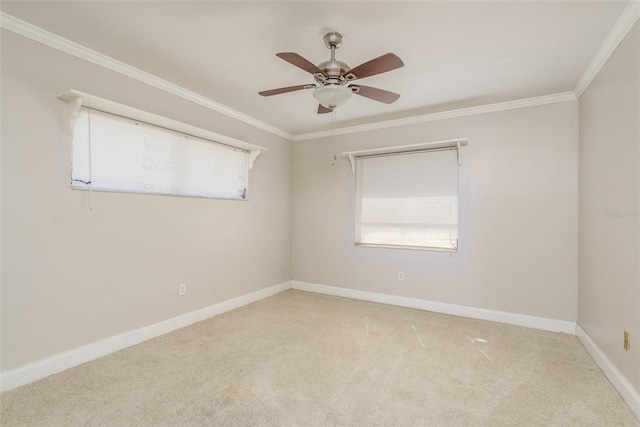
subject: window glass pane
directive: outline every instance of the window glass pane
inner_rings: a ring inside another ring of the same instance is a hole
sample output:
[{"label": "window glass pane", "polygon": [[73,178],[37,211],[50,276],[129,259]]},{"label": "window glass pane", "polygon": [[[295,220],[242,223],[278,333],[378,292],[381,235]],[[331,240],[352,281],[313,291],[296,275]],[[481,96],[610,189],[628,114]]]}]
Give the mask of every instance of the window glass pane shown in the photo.
[{"label": "window glass pane", "polygon": [[93,190],[123,191],[130,192],[222,198],[245,199],[248,180],[248,152],[177,132],[113,115],[83,108],[79,114],[74,128],[73,147],[72,188],[87,188],[90,181]]},{"label": "window glass pane", "polygon": [[458,216],[458,174],[457,149],[446,149],[357,158],[357,213],[356,224],[357,244],[383,245],[426,248],[456,249],[458,236],[457,220]]}]

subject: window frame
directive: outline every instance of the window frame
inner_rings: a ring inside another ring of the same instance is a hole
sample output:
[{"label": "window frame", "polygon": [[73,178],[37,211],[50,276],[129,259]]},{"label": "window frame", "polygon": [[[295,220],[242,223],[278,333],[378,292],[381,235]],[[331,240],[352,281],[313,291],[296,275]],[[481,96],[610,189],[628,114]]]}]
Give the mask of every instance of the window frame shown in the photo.
[{"label": "window frame", "polygon": [[[224,200],[249,201],[248,184],[249,176],[255,161],[262,152],[267,150],[266,148],[200,128],[181,122],[99,97],[75,90],[68,90],[57,98],[67,102],[69,118],[67,131],[73,137],[73,131],[75,127],[75,123],[81,108],[85,108],[121,117],[130,120],[143,123],[172,132],[203,140],[212,144],[225,146],[244,151],[248,153],[247,182],[247,192],[244,198],[231,198],[202,196],[186,194],[169,194],[158,192],[123,191],[115,189],[95,189],[101,192],[125,192],[137,194],[147,194],[217,199]],[[94,188],[81,188],[72,185],[71,189],[92,192]]]},{"label": "window frame", "polygon": [[[468,140],[464,138],[425,143],[373,149],[345,152],[341,154],[348,157],[351,164],[351,169],[354,179],[354,247],[360,247],[393,249],[453,253],[457,253],[459,249],[459,206],[460,184],[460,170],[462,163],[462,146],[468,145]],[[457,238],[454,248],[418,246],[413,246],[398,244],[387,244],[365,243],[359,242],[359,238],[361,231],[359,228],[361,211],[359,207],[362,203],[358,180],[357,160],[360,158],[387,156],[416,153],[420,153],[445,149],[456,149],[457,155],[457,172],[458,178],[456,191],[457,201]]]}]

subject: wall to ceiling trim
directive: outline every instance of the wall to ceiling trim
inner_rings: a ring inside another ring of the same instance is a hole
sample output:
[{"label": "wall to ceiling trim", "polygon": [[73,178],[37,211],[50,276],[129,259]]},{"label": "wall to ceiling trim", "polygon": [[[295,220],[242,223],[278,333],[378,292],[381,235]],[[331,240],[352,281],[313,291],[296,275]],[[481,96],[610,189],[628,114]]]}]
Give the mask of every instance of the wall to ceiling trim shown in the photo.
[{"label": "wall to ceiling trim", "polygon": [[157,88],[266,131],[292,141],[306,140],[341,134],[355,133],[386,128],[466,116],[573,100],[579,98],[606,61],[640,16],[640,0],[633,0],[629,4],[609,34],[572,91],[498,103],[441,112],[330,130],[295,135],[245,114],[151,74],[42,29],[36,26],[0,11],[0,27],[16,33],[150,85]]},{"label": "wall to ceiling trim", "polygon": [[632,0],[620,17],[596,54],[581,77],[573,90],[576,97],[579,98],[602,68],[608,59],[633,26],[640,16],[640,0]]},{"label": "wall to ceiling trim", "polygon": [[577,99],[572,92],[561,93],[529,98],[486,105],[459,109],[411,117],[342,128],[331,130],[295,135],[293,140],[297,141],[313,139],[337,135],[348,134],[420,123],[475,115],[516,109],[576,100]]},{"label": "wall to ceiling trim", "polygon": [[146,72],[59,36],[5,13],[0,13],[0,26],[8,30],[67,53],[90,62],[152,86],[161,90],[188,100],[205,107],[289,140],[294,136],[283,130],[249,116],[217,102]]}]

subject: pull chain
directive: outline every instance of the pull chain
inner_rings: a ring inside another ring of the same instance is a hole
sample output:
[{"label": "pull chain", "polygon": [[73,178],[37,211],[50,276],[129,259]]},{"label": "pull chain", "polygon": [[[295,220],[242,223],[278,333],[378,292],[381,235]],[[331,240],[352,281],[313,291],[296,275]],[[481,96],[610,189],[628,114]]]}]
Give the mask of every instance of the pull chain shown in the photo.
[{"label": "pull chain", "polygon": [[88,141],[89,155],[89,209],[93,211],[93,198],[92,189],[93,185],[92,162],[92,127],[91,125],[92,111],[89,111],[88,119],[89,135]]},{"label": "pull chain", "polygon": [[336,112],[336,108],[335,106],[332,110],[332,129],[331,127],[332,133],[332,137],[336,136],[335,135],[335,124]]}]

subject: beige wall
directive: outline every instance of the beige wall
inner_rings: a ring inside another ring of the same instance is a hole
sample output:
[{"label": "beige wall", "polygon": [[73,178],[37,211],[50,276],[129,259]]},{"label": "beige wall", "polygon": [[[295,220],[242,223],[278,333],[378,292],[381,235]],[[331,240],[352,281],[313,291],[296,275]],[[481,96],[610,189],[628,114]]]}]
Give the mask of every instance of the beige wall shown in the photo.
[{"label": "beige wall", "polygon": [[[2,282],[1,297],[2,371],[9,370],[97,340],[163,320],[263,288],[290,280],[290,195],[292,144],[288,141],[123,76],[4,30],[2,34]],[[55,97],[69,89],[77,89],[269,148],[259,157],[251,174],[250,202],[112,193],[94,193],[94,211],[88,210],[88,192],[70,190],[70,136],[66,133],[67,105]],[[187,282],[187,296],[178,297],[178,283]]]},{"label": "beige wall", "polygon": [[[580,181],[579,312],[578,321],[598,346],[640,393],[640,217],[640,136],[640,24],[636,23],[579,100],[580,114]],[[631,352],[623,350],[623,330],[631,332]],[[606,211],[619,211],[622,216],[607,216]]]},{"label": "beige wall", "polygon": [[[577,321],[578,215],[577,123],[577,101],[472,116],[294,143],[293,178],[293,249],[292,274],[294,280],[490,309],[569,321]],[[450,257],[447,253],[354,247],[354,179],[347,160],[341,157],[333,167],[329,163],[334,155],[347,151],[452,139],[467,136],[470,145],[463,149],[460,188],[459,252]],[[405,281],[398,281],[399,271],[405,272]]]}]

